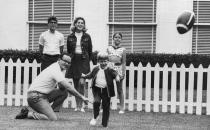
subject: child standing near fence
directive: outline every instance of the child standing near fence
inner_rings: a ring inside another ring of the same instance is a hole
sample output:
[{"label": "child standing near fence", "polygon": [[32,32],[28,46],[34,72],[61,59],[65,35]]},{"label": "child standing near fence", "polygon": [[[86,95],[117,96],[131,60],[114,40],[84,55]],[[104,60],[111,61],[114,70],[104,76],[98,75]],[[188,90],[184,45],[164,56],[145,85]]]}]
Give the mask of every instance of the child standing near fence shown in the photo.
[{"label": "child standing near fence", "polygon": [[102,101],[103,114],[102,115],[102,125],[103,127],[107,127],[110,113],[110,103],[111,97],[115,96],[114,86],[113,79],[115,79],[117,83],[118,82],[120,81],[120,78],[118,74],[114,69],[107,67],[108,59],[108,54],[99,52],[97,57],[99,65],[95,67],[94,67],[92,71],[86,75],[82,74],[82,78],[87,79],[92,79],[92,91],[94,100],[93,103],[93,113],[94,117],[93,118],[90,122],[90,125],[96,125],[99,114],[101,102]]},{"label": "child standing near fence", "polygon": [[110,64],[109,62],[109,67],[110,67],[117,71],[120,76],[120,82],[116,82],[117,88],[117,92],[119,96],[120,105],[120,109],[119,114],[124,114],[124,100],[123,85],[123,80],[125,76],[126,70],[126,49],[123,47],[121,47],[122,34],[118,32],[113,35],[113,40],[114,44],[111,46],[109,46],[107,50],[109,58]]}]

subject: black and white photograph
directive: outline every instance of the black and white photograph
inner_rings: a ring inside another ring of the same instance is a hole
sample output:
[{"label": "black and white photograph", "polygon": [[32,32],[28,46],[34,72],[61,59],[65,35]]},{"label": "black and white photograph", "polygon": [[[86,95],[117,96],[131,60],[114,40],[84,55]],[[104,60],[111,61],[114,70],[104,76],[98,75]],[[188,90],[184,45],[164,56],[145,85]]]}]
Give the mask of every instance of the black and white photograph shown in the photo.
[{"label": "black and white photograph", "polygon": [[0,0],[0,116],[0,130],[125,130],[210,130],[210,0]]}]

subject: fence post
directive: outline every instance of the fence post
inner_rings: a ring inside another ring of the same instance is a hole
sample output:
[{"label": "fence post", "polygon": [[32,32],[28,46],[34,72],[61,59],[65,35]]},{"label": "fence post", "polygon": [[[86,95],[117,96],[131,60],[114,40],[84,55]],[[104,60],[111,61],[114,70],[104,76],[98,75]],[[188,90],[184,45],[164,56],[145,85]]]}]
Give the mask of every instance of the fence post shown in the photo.
[{"label": "fence post", "polygon": [[143,94],[142,96],[142,91],[143,85],[142,87],[143,81],[142,82],[143,75],[142,77],[143,73],[143,68],[142,70],[143,67],[141,61],[138,66],[138,67],[137,71],[138,69],[137,77],[138,75],[137,82],[137,111],[141,111],[142,109],[142,100]]},{"label": "fence post", "polygon": [[28,105],[27,100],[27,93],[29,86],[29,63],[28,59],[26,59],[24,65],[23,63],[24,69],[24,76],[23,91],[23,106],[27,106]]},{"label": "fence post", "polygon": [[176,64],[174,63],[172,67],[171,82],[171,113],[175,113],[176,111],[176,93],[177,79],[176,81],[177,77]]},{"label": "fence post", "polygon": [[207,102],[206,100],[207,104],[206,108],[207,114],[208,115],[210,115],[210,65],[208,66],[207,75],[207,94],[206,92],[207,96]]},{"label": "fence post", "polygon": [[159,88],[160,74],[159,68],[160,68],[159,64],[158,63],[155,65],[154,74],[154,92],[153,90],[154,94],[154,112],[159,112]]},{"label": "fence post", "polygon": [[181,65],[180,78],[180,92],[179,90],[180,96],[180,102],[179,111],[180,113],[184,113],[185,111],[185,65],[183,64]]},{"label": "fence post", "polygon": [[163,93],[162,98],[163,103],[162,106],[162,112],[167,112],[167,107],[168,103],[167,105],[168,99],[168,66],[165,62],[165,64],[163,68],[163,81],[162,79],[163,84],[162,95]]},{"label": "fence post", "polygon": [[37,69],[38,71],[37,64],[38,64],[36,60],[34,60],[31,66],[32,68],[32,83],[35,78],[36,76],[37,78]]},{"label": "fence post", "polygon": [[151,110],[151,106],[150,108],[151,102],[151,65],[149,62],[145,68],[146,70],[146,90],[145,95],[146,93],[145,97],[146,95],[146,101],[145,110],[146,112],[150,112]]},{"label": "fence post", "polygon": [[203,83],[202,85],[203,81],[203,73],[202,69],[203,71],[203,66],[200,64],[198,68],[197,83],[197,91],[196,98],[197,96],[196,101],[196,113],[197,115],[201,115],[202,109],[202,90],[203,86],[202,88]]},{"label": "fence post", "polygon": [[2,58],[0,62],[0,104],[1,106],[4,105],[5,92],[4,93],[5,87],[5,60]]},{"label": "fence post", "polygon": [[15,94],[16,98],[15,99],[15,106],[20,106],[21,91],[21,62],[19,58],[16,63],[16,82],[15,89],[16,87],[15,91],[16,89]]},{"label": "fence post", "polygon": [[134,102],[134,65],[132,62],[129,67],[129,87],[128,85],[129,89],[129,103],[128,110],[133,111],[134,107],[133,109],[134,104],[133,100]]},{"label": "fence post", "polygon": [[12,106],[12,102],[13,88],[13,65],[14,65],[12,60],[10,57],[8,64],[8,77],[7,75],[8,80],[7,87],[7,104],[8,106]]},{"label": "fence post", "polygon": [[191,63],[189,70],[189,78],[188,83],[189,81],[188,90],[188,100],[187,113],[192,114],[193,112],[193,96],[194,82],[194,67]]}]

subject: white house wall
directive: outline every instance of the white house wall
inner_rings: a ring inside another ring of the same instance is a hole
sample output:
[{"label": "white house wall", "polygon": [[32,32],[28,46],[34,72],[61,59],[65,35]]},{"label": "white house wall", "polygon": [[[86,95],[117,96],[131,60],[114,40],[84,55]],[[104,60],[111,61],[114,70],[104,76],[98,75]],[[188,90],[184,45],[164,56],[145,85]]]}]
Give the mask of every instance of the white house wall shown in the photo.
[{"label": "white house wall", "polygon": [[[193,0],[157,0],[157,18],[156,51],[158,53],[191,53],[192,43],[192,30],[189,32],[183,35],[178,34],[176,28],[176,20],[178,16],[182,11],[187,10],[192,10],[193,6]],[[0,49],[6,49],[10,48],[15,49],[28,49],[28,26],[27,22],[28,18],[28,0],[0,0],[0,14],[1,18],[0,23]],[[81,16],[85,18],[88,31],[92,38],[93,44],[93,50],[103,50],[107,47],[108,43],[108,24],[107,26],[108,18],[108,0],[75,0],[75,17]]]},{"label": "white house wall", "polygon": [[193,0],[157,0],[157,35],[156,52],[159,53],[190,53],[192,49],[192,30],[185,34],[180,35],[182,34],[177,33],[176,26],[176,21],[179,15],[185,10],[189,10],[193,11]]},{"label": "white house wall", "polygon": [[97,50],[101,51],[105,50],[106,47],[107,49],[108,41],[108,24],[107,26],[108,18],[108,0],[75,0],[75,17],[76,17],[80,16],[85,18],[86,22],[86,25],[88,29],[88,31],[87,31],[91,36],[93,44],[93,50]]},{"label": "white house wall", "polygon": [[0,0],[0,14],[1,18],[0,23],[0,49],[27,49],[28,47],[28,29],[27,25],[28,11],[28,0]]}]

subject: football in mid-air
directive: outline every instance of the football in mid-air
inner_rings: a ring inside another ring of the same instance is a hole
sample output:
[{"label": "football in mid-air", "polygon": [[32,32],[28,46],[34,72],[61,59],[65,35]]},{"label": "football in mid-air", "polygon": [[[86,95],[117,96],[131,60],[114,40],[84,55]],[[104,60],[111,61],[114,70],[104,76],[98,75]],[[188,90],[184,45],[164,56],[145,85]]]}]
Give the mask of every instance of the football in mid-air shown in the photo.
[{"label": "football in mid-air", "polygon": [[183,34],[187,32],[193,27],[195,20],[195,16],[194,12],[190,11],[184,11],[184,12],[180,14],[178,18],[176,23],[177,31],[181,34]]}]

